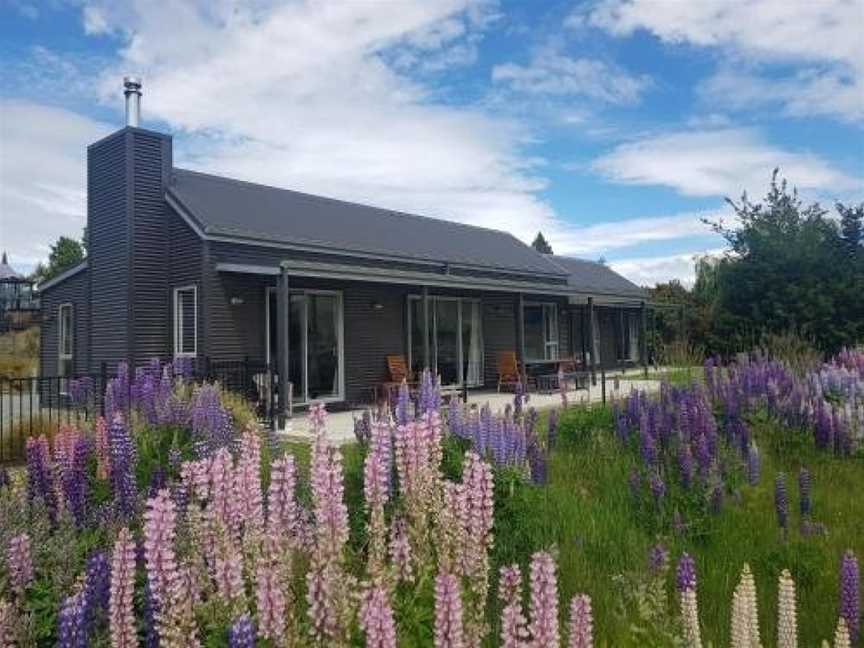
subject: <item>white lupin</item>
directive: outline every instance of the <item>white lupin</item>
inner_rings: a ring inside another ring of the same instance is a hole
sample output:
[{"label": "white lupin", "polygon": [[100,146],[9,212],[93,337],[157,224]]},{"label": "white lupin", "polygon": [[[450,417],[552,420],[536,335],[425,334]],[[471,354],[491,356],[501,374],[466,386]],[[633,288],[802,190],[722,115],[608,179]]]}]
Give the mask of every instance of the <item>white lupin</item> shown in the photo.
[{"label": "white lupin", "polygon": [[845,619],[841,616],[838,620],[838,624],[835,632],[834,641],[834,648],[851,648],[851,641]]},{"label": "white lupin", "polygon": [[797,648],[797,620],[795,586],[789,571],[785,568],[779,576],[778,585],[778,648]]}]

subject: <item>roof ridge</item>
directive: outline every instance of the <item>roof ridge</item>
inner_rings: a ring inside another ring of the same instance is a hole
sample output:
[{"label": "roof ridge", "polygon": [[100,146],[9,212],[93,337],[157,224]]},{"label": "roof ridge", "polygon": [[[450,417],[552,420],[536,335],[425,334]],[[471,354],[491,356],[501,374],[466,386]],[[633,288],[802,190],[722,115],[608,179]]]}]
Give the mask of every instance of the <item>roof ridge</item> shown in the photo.
[{"label": "roof ridge", "polygon": [[[176,172],[192,174],[209,178],[222,182],[282,191],[319,200],[377,210],[395,216],[426,221],[473,230],[505,235],[513,239],[526,248],[532,250],[541,258],[546,258],[532,247],[508,231],[500,229],[476,225],[408,212],[322,195],[266,184],[253,182],[225,176],[177,167],[171,169]],[[554,268],[558,268],[556,264],[551,264]]]}]

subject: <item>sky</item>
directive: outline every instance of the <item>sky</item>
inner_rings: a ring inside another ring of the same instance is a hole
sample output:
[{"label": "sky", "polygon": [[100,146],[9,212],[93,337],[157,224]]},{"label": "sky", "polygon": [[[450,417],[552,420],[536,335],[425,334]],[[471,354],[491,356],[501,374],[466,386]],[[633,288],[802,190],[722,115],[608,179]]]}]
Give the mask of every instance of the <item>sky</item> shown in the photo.
[{"label": "sky", "polygon": [[692,282],[695,256],[723,253],[723,240],[704,222],[735,221],[725,197],[761,199],[776,166],[806,201],[858,203],[864,195],[864,0],[599,0],[595,1],[415,0],[282,1],[168,0],[0,0],[0,246],[19,270],[30,271],[60,235],[80,237],[86,216],[86,145],[124,125],[122,77],[131,73],[143,77],[142,126],[173,134],[175,166],[509,231],[527,243],[541,230],[556,253],[602,260],[642,286],[672,279]]}]

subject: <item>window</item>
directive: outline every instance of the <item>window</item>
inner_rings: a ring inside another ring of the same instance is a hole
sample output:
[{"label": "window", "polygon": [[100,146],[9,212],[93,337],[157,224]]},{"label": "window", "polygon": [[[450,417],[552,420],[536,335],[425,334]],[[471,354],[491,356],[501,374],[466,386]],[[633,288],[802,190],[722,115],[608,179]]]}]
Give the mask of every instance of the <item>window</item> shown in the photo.
[{"label": "window", "polygon": [[558,359],[559,350],[558,317],[557,305],[553,303],[545,303],[543,304],[525,304],[524,311],[525,351],[527,360],[553,360]]},{"label": "window", "polygon": [[73,370],[74,334],[73,323],[73,308],[72,304],[61,304],[58,310],[58,372],[60,376],[68,376],[72,374]]},{"label": "window", "polygon": [[175,288],[174,293],[174,357],[193,357],[197,355],[197,285]]},{"label": "window", "polygon": [[[483,347],[481,301],[471,298],[430,296],[428,325],[429,337],[430,369],[441,378],[442,386],[461,385],[464,381],[469,386],[483,385]],[[408,342],[409,360],[412,371],[419,374],[424,368],[425,360],[423,312],[423,298],[411,295],[408,300],[409,338]]]}]

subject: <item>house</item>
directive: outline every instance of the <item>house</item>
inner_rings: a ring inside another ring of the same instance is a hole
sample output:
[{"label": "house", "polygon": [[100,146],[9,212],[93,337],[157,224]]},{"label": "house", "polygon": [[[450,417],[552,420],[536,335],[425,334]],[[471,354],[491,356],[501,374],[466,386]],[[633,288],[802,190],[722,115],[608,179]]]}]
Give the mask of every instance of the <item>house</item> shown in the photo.
[{"label": "house", "polygon": [[523,360],[538,364],[573,355],[592,367],[645,362],[645,292],[602,264],[539,253],[507,233],[180,169],[172,164],[172,135],[137,127],[140,82],[126,78],[127,126],[87,147],[87,261],[40,286],[43,310],[41,371],[43,375],[86,374],[125,360],[136,366],[153,357],[220,361],[249,359],[290,377],[294,401],[364,402],[387,375],[387,355],[403,355],[414,370],[431,366],[445,385],[496,386],[498,351],[515,351]]},{"label": "house", "polygon": [[33,282],[19,273],[9,264],[7,254],[4,250],[0,262],[0,333],[12,330],[20,330],[38,324],[39,306],[38,294],[33,290]]}]

